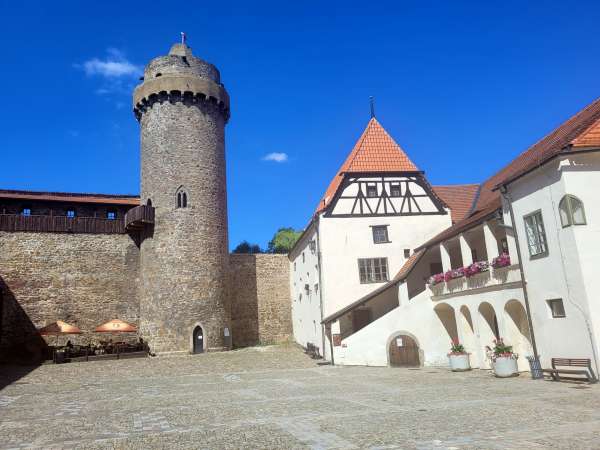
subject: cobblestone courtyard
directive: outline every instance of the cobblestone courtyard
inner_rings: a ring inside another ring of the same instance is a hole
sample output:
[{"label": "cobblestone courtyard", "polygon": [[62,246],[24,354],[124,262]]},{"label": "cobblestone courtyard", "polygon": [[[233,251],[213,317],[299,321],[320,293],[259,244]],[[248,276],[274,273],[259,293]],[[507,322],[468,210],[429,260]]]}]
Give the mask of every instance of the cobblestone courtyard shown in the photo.
[{"label": "cobblestone courtyard", "polygon": [[[480,449],[569,448],[600,448],[600,387],[530,380],[528,376],[501,380],[479,371],[457,374],[440,369],[404,369],[318,366],[293,346],[248,349],[226,353],[176,357],[42,366],[0,390],[0,448],[277,448]],[[12,369],[0,366],[5,379]]]}]

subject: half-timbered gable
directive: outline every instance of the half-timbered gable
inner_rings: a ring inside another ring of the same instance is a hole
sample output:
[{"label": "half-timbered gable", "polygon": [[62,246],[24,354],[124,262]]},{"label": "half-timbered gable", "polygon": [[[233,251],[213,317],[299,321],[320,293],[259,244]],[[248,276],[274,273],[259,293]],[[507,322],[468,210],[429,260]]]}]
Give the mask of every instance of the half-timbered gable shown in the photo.
[{"label": "half-timbered gable", "polygon": [[381,175],[365,174],[361,175],[347,174],[341,184],[334,198],[325,212],[325,217],[367,217],[447,214],[443,204],[420,173],[391,173]]}]

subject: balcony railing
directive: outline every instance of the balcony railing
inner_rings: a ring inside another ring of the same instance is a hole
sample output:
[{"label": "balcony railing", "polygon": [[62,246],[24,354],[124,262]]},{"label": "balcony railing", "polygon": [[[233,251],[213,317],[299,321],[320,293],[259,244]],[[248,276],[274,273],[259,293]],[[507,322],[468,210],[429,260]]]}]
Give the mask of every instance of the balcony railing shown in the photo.
[{"label": "balcony railing", "polygon": [[480,289],[496,289],[504,287],[518,286],[521,282],[520,272],[518,264],[495,269],[491,267],[488,271],[475,274],[469,277],[465,276],[436,284],[429,287],[432,301],[444,298],[465,295]]},{"label": "balcony railing", "polygon": [[52,232],[75,233],[106,234],[117,234],[126,232],[123,219],[112,219],[89,217],[71,217],[61,216],[39,215],[0,214],[0,231],[17,232]]},{"label": "balcony railing", "polygon": [[140,205],[133,208],[128,211],[125,216],[125,228],[129,231],[142,229],[147,226],[154,224],[155,209],[151,206],[144,205]]}]

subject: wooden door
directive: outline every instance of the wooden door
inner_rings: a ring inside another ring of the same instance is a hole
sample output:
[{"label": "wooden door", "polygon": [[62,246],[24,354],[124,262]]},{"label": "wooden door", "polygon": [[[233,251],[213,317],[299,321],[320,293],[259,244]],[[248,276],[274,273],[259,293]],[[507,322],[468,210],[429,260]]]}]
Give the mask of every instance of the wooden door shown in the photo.
[{"label": "wooden door", "polygon": [[419,349],[414,339],[406,335],[400,335],[391,340],[389,351],[389,356],[390,366],[395,367],[420,367],[419,354]]}]

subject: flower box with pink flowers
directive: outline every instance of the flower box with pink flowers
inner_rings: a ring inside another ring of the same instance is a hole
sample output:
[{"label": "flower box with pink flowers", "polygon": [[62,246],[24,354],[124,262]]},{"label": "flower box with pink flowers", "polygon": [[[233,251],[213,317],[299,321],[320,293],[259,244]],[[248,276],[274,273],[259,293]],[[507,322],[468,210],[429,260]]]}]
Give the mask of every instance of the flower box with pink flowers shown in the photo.
[{"label": "flower box with pink flowers", "polygon": [[427,283],[430,287],[434,286],[440,283],[445,281],[444,274],[445,273],[439,273],[433,275],[428,278]]},{"label": "flower box with pink flowers", "polygon": [[478,261],[464,268],[464,273],[466,277],[470,277],[480,273],[485,272],[489,270],[489,263],[486,261]]},{"label": "flower box with pink flowers", "polygon": [[506,253],[503,253],[497,257],[493,258],[491,265],[494,269],[496,269],[510,266],[511,264],[510,256]]}]

